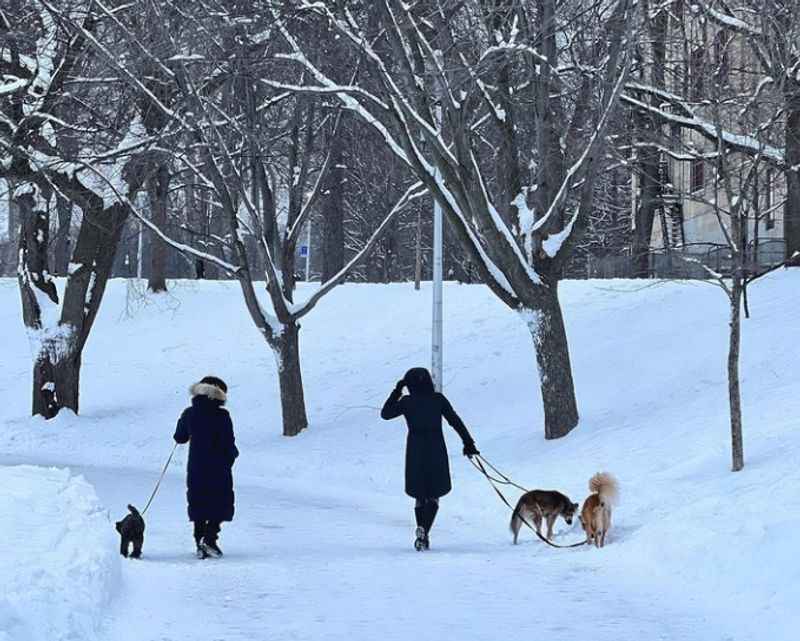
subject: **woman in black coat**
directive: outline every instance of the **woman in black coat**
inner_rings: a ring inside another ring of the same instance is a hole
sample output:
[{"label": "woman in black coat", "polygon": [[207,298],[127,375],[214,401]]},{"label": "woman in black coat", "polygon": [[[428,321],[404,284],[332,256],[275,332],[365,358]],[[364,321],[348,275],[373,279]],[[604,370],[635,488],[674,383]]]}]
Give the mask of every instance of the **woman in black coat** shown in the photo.
[{"label": "woman in black coat", "polygon": [[[449,469],[448,455],[442,430],[442,416],[453,427],[462,439],[464,455],[470,457],[479,453],[466,427],[443,394],[436,392],[429,371],[424,368],[413,368],[399,381],[382,408],[381,416],[385,421],[404,415],[408,428],[405,473],[405,492],[415,499],[416,534],[415,549],[420,550],[429,549],[429,534],[438,509],[438,499],[450,492],[452,487]],[[403,396],[403,387],[408,387],[409,395]]]},{"label": "woman in black coat", "polygon": [[217,543],[222,521],[232,521],[234,513],[234,498],[232,472],[233,464],[239,453],[236,447],[231,417],[224,406],[227,396],[227,386],[220,378],[210,376],[191,386],[192,405],[183,412],[177,424],[174,439],[179,444],[190,442],[187,469],[187,494],[189,519],[194,522],[194,534],[198,558],[219,557],[223,554]]}]

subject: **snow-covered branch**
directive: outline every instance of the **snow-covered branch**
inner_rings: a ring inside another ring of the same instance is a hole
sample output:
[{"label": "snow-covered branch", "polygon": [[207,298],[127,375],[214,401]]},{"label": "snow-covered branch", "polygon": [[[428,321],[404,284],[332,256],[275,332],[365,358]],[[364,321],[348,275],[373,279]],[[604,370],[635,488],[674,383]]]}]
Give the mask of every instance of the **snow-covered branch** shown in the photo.
[{"label": "snow-covered branch", "polygon": [[417,182],[409,188],[397,202],[374,232],[367,242],[342,269],[322,285],[305,301],[291,308],[292,316],[298,320],[311,311],[320,299],[341,283],[344,279],[363,258],[370,252],[397,215],[410,203],[417,199],[426,195],[427,191],[421,182]]},{"label": "snow-covered branch", "polygon": [[[654,87],[637,83],[627,83],[627,92],[622,94],[621,99],[624,103],[658,118],[662,123],[675,125],[699,133],[708,140],[715,143],[721,138],[726,147],[749,156],[759,155],[779,169],[788,169],[784,149],[766,144],[750,135],[738,134],[719,128],[712,122],[697,115],[685,100],[676,95]],[[672,113],[642,100],[635,98],[633,94],[653,95],[675,108],[680,113]]]},{"label": "snow-covered branch", "polygon": [[173,239],[144,215],[126,193],[121,192],[113,182],[109,180],[107,176],[96,170],[94,166],[79,159],[76,163],[82,165],[86,171],[91,172],[113,192],[117,200],[125,205],[129,211],[142,225],[146,227],[161,240],[183,254],[202,259],[219,267],[231,275],[235,276],[241,268],[211,254],[202,251]]}]

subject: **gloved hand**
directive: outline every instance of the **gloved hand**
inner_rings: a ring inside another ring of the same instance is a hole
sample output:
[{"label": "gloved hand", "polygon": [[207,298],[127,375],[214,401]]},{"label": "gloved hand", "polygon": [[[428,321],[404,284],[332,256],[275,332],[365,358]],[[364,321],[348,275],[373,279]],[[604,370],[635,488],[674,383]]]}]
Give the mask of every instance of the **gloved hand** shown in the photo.
[{"label": "gloved hand", "polygon": [[395,391],[399,393],[402,393],[403,389],[406,385],[406,383],[404,379],[400,379],[402,380],[398,381],[395,387]]},{"label": "gloved hand", "polygon": [[469,458],[472,458],[472,456],[476,456],[480,454],[480,453],[476,447],[474,442],[468,442],[464,444],[463,450],[463,454]]}]

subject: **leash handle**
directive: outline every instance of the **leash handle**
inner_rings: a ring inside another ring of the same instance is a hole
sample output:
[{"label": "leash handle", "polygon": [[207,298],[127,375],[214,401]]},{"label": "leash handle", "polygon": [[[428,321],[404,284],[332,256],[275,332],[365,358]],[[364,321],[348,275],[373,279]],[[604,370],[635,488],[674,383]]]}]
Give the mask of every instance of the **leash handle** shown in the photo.
[{"label": "leash handle", "polygon": [[[579,547],[585,545],[587,541],[583,541],[568,545],[560,545],[553,542],[546,538],[523,517],[510,503],[504,495],[495,484],[494,482],[511,485],[526,492],[526,490],[512,481],[484,458],[480,454],[475,456],[470,458],[470,461],[473,465],[487,480],[493,489],[507,507],[513,511],[528,528],[532,530],[536,536],[551,547],[563,549]],[[487,465],[504,480],[494,479],[485,469],[484,463]]]},{"label": "leash handle", "polygon": [[176,450],[179,444],[176,442],[163,468],[160,476],[144,508],[141,512],[142,516],[146,513],[159,489],[159,488]]}]

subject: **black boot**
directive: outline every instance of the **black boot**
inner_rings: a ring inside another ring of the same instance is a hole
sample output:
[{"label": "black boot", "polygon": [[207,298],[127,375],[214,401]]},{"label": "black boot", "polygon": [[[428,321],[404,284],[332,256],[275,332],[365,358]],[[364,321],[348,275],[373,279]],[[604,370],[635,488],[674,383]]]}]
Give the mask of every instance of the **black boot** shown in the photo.
[{"label": "black boot", "polygon": [[438,509],[438,501],[435,499],[422,499],[417,501],[415,508],[415,512],[417,524],[415,547],[418,551],[424,550],[428,550],[430,546],[429,534]]},{"label": "black boot", "polygon": [[431,530],[437,514],[438,512],[439,506],[437,501],[429,501],[426,507],[426,516],[424,526],[427,532]]},{"label": "black boot", "polygon": [[422,526],[425,530],[424,545],[424,549],[427,550],[430,548],[430,534],[434,520],[438,511],[438,501],[431,501],[426,502],[423,508],[423,521]]},{"label": "black boot", "polygon": [[427,537],[427,532],[424,526],[426,515],[426,508],[425,504],[423,504],[414,508],[417,526],[415,532],[415,537],[414,546],[417,551],[421,551],[426,549],[425,544]]},{"label": "black boot", "polygon": [[203,548],[201,544],[206,530],[206,521],[194,521],[194,537],[196,544],[196,555],[198,559],[204,559],[208,558],[208,555]]},{"label": "black boot", "polygon": [[219,558],[223,556],[223,552],[219,547],[217,543],[218,538],[218,534],[220,530],[220,523],[208,521],[207,523],[205,532],[202,540],[200,546],[207,556],[215,558]]},{"label": "black boot", "polygon": [[428,541],[427,533],[423,527],[418,526],[415,531],[415,535],[414,548],[419,551],[427,550],[429,546]]}]

